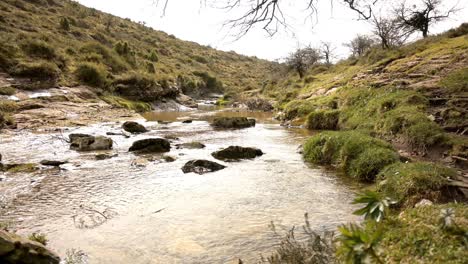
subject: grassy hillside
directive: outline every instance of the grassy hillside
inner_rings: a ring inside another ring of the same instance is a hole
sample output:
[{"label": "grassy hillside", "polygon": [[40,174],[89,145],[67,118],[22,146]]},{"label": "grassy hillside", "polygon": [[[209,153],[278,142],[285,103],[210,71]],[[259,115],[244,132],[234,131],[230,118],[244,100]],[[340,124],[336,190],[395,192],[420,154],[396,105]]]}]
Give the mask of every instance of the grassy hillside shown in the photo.
[{"label": "grassy hillside", "polygon": [[[100,91],[137,100],[153,101],[163,96],[172,96],[181,89],[184,93],[195,95],[205,92],[236,92],[261,87],[267,68],[274,67],[273,63],[252,57],[241,56],[233,52],[224,52],[194,43],[180,40],[175,37],[134,22],[97,11],[68,0],[5,0],[0,2],[0,69],[18,78],[22,77],[32,81],[27,83],[22,83],[21,88],[31,89],[46,88],[56,85],[71,86],[85,84],[95,87]],[[11,90],[3,90],[3,94],[13,93]]]},{"label": "grassy hillside", "polygon": [[301,79],[293,73],[268,84],[259,93],[277,100],[277,107],[282,110],[284,119],[297,124],[305,124],[311,129],[348,130],[360,130],[391,141],[398,146],[422,155],[433,154],[436,148],[451,149],[452,156],[468,159],[467,131],[468,87],[468,25],[464,24],[460,28],[392,50],[373,49],[362,57],[348,59],[330,67],[320,65],[312,68],[306,77]]},{"label": "grassy hillside", "polygon": [[[301,124],[319,132],[304,143],[304,160],[319,165],[333,166],[352,179],[366,183],[364,188],[367,192],[359,195],[355,202],[365,206],[355,214],[368,214],[362,225],[348,225],[340,228],[340,236],[337,245],[337,260],[348,263],[464,263],[467,257],[467,222],[466,205],[468,189],[468,67],[468,24],[464,24],[458,28],[393,50],[372,49],[361,57],[348,59],[330,67],[318,65],[310,69],[307,75],[301,79],[293,73],[280,77],[256,92],[277,101],[276,107],[282,111],[281,117],[286,123]],[[271,263],[307,263],[304,256],[324,255],[323,249],[294,241],[287,237]],[[383,220],[374,216],[379,209],[383,214]],[[311,235],[310,245],[315,245],[316,237]]]}]

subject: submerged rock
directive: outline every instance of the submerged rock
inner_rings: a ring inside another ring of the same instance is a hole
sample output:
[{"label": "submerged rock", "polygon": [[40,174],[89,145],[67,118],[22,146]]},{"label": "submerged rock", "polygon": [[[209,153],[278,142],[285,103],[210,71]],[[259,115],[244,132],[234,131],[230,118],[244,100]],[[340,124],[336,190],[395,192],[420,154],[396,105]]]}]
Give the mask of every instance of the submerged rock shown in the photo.
[{"label": "submerged rock", "polygon": [[233,160],[248,159],[252,159],[263,155],[263,153],[260,149],[248,147],[232,146],[229,147],[219,151],[213,152],[212,155],[214,158],[225,161]]},{"label": "submerged rock", "polygon": [[220,118],[215,118],[211,125],[215,127],[222,128],[246,128],[255,126],[256,122],[255,119],[249,119],[245,117],[218,117]]},{"label": "submerged rock", "polygon": [[19,164],[0,164],[0,171],[6,171],[12,173],[30,173],[39,170],[37,164],[33,163],[21,163]]},{"label": "submerged rock", "polygon": [[201,149],[206,147],[205,145],[199,142],[188,142],[190,143],[186,143],[178,144],[176,145],[177,149],[183,149],[181,148],[190,149]]},{"label": "submerged rock", "polygon": [[193,120],[189,120],[191,119],[182,121],[182,123],[188,124],[193,122]]},{"label": "submerged rock", "polygon": [[57,167],[59,166],[67,163],[67,161],[48,160],[44,160],[40,161],[40,164],[46,166],[53,166]]},{"label": "submerged rock", "polygon": [[103,153],[95,155],[95,159],[98,160],[103,160],[110,159],[114,157],[116,157],[119,155],[117,154],[110,154]]},{"label": "submerged rock", "polygon": [[86,134],[70,134],[69,137],[71,145],[70,146],[71,149],[79,151],[83,151],[104,150],[108,150],[112,149],[113,142],[110,138],[102,136],[93,136]]},{"label": "submerged rock", "polygon": [[171,147],[169,141],[165,139],[161,138],[148,138],[150,139],[146,139],[135,141],[130,148],[129,151],[134,152],[154,153],[169,152]]},{"label": "submerged rock", "polygon": [[212,161],[206,160],[193,160],[188,162],[182,167],[182,171],[185,173],[189,173],[191,172],[199,174],[205,174],[205,173],[218,171],[223,169],[227,167],[225,166]]},{"label": "submerged rock", "polygon": [[136,122],[132,121],[127,121],[122,125],[122,129],[128,132],[133,133],[144,133],[148,131],[144,126]]},{"label": "submerged rock", "polygon": [[173,162],[177,159],[171,156],[165,155],[161,158],[165,161],[168,162]]},{"label": "submerged rock", "polygon": [[59,264],[60,260],[59,256],[55,253],[46,248],[45,246],[37,242],[26,239],[14,234],[6,232],[7,231],[0,230],[0,263],[10,264],[17,263],[23,263],[46,264]]}]

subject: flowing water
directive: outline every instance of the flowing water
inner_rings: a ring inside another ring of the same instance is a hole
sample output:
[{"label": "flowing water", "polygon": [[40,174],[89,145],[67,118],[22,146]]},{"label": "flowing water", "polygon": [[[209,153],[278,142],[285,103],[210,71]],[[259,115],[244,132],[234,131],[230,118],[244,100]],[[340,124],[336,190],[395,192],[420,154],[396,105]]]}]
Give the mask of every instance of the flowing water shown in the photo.
[{"label": "flowing water", "polygon": [[[26,235],[35,232],[46,233],[49,240],[48,246],[64,256],[67,249],[79,249],[89,254],[89,263],[236,263],[239,257],[246,263],[252,263],[280,242],[269,227],[272,220],[280,230],[303,224],[303,214],[308,211],[311,225],[316,230],[332,229],[341,223],[357,220],[351,213],[354,208],[349,204],[353,196],[350,186],[332,172],[306,166],[298,152],[298,147],[310,133],[301,129],[285,129],[272,120],[270,114],[206,110],[202,111],[154,113],[146,114],[144,123],[152,131],[128,138],[117,135],[112,137],[115,142],[113,153],[119,155],[107,160],[95,160],[94,153],[79,153],[68,149],[70,145],[63,140],[70,133],[84,133],[104,135],[108,132],[120,132],[120,123],[107,123],[58,132],[40,133],[21,132],[0,137],[0,150],[5,163],[36,162],[45,159],[70,161],[60,169],[44,169],[32,174],[0,174],[0,222],[12,221],[18,233]],[[227,169],[205,175],[183,174],[180,168],[190,159],[213,159],[209,153],[230,145],[258,147],[266,154],[254,160],[226,163]],[[172,149],[169,154],[177,159],[173,163],[162,161],[160,155],[135,156],[127,151],[133,141],[146,137],[174,137],[173,144],[196,141],[206,144],[206,149]],[[241,130],[214,130],[207,121],[218,115],[255,117],[258,122],[255,127]],[[193,119],[193,123],[185,124],[180,120]],[[170,121],[167,125],[155,120]]]}]

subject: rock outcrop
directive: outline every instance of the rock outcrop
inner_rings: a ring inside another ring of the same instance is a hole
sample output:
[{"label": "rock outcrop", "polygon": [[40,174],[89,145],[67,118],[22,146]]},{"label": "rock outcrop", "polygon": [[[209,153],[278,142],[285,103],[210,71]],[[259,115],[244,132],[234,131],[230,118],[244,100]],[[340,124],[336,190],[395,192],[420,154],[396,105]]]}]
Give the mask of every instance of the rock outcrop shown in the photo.
[{"label": "rock outcrop", "polygon": [[122,125],[122,129],[128,132],[133,133],[144,133],[148,131],[144,126],[136,122],[132,121],[127,121]]},{"label": "rock outcrop", "polygon": [[60,264],[60,259],[58,255],[48,249],[43,245],[37,242],[26,239],[14,234],[6,232],[7,231],[0,230],[0,263],[9,264],[15,264],[19,263],[24,264]]},{"label": "rock outcrop", "polygon": [[255,119],[249,119],[245,117],[219,117],[214,119],[211,125],[218,128],[232,128],[236,129],[241,128],[246,128],[255,126],[256,122]]},{"label": "rock outcrop", "polygon": [[252,159],[263,155],[263,153],[260,149],[248,147],[235,146],[231,146],[229,147],[219,151],[213,152],[212,155],[214,158],[225,161],[233,161],[243,159]]},{"label": "rock outcrop", "polygon": [[182,167],[182,171],[185,173],[189,173],[191,172],[199,174],[205,174],[205,173],[218,171],[223,169],[227,167],[225,166],[212,161],[206,160],[193,160],[188,162]]},{"label": "rock outcrop", "polygon": [[102,136],[94,136],[86,134],[70,134],[69,137],[71,145],[70,146],[71,149],[79,151],[85,151],[104,150],[108,150],[112,149],[113,143],[112,139]]},{"label": "rock outcrop", "polygon": [[159,138],[148,138],[150,139],[146,139],[135,141],[130,148],[129,151],[133,152],[150,153],[156,153],[169,152],[171,147],[170,143],[167,139]]}]

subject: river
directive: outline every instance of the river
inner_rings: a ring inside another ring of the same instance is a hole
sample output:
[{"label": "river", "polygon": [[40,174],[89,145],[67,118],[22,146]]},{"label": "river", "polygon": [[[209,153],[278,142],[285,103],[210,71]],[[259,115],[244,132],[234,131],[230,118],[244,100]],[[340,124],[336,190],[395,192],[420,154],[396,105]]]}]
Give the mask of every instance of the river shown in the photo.
[{"label": "river", "polygon": [[[45,159],[70,161],[60,169],[44,169],[34,173],[0,174],[0,222],[12,222],[18,233],[25,235],[34,232],[45,233],[49,241],[48,246],[64,257],[68,249],[79,249],[88,254],[89,263],[236,263],[239,257],[246,263],[254,263],[261,254],[267,254],[279,241],[270,228],[271,220],[281,232],[304,223],[303,214],[308,211],[311,226],[318,230],[335,228],[339,224],[357,220],[352,214],[353,188],[340,177],[324,169],[310,167],[304,163],[297,149],[311,133],[302,129],[286,129],[271,119],[271,114],[250,112],[218,111],[207,109],[188,112],[170,112],[148,113],[141,122],[150,128],[150,132],[126,138],[118,135],[111,136],[115,143],[113,153],[119,155],[110,159],[97,161],[94,157],[96,153],[79,153],[69,149],[69,144],[63,140],[70,133],[87,133],[101,136],[111,131],[120,132],[120,123],[105,123],[60,131],[44,133],[18,132],[0,135],[0,152],[7,163],[36,162]],[[258,147],[266,154],[253,160],[225,163],[227,169],[202,175],[182,173],[181,166],[191,159],[213,159],[209,153],[231,145]],[[127,151],[133,141],[150,137],[174,137],[173,144],[195,141],[199,141],[207,146],[203,149],[172,149],[169,155],[176,157],[176,162],[164,162],[158,155],[142,156],[150,161],[141,166],[135,166],[135,160],[142,159]],[[256,127],[240,130],[214,130],[207,121],[218,115],[255,117],[258,121]],[[186,119],[194,119],[190,124],[181,123]]]}]

